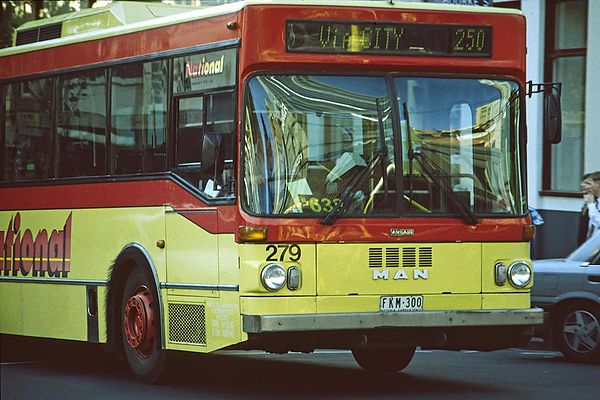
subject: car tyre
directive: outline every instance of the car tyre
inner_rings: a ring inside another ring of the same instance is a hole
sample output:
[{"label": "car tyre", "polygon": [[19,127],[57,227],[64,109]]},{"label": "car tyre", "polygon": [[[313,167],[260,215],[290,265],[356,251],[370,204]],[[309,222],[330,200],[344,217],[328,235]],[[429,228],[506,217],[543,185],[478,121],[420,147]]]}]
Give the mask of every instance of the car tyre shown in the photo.
[{"label": "car tyre", "polygon": [[561,310],[557,316],[555,328],[555,342],[560,351],[571,361],[588,363],[600,361],[600,305],[580,303],[581,304],[575,304]]},{"label": "car tyre", "polygon": [[352,353],[357,363],[365,370],[371,372],[395,372],[400,371],[407,367],[413,357],[417,347],[412,346],[410,347],[399,347],[383,348],[379,347],[373,348],[358,348],[352,349]]}]

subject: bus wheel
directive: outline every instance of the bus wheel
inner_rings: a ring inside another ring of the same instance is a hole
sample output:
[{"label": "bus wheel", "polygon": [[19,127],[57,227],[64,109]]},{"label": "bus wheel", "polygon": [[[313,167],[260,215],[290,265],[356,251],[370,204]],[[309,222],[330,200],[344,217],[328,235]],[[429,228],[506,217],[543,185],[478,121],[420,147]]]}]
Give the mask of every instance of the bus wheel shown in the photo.
[{"label": "bus wheel", "polygon": [[557,324],[555,328],[555,343],[568,360],[579,362],[600,362],[600,305],[580,303],[570,306],[562,311],[556,320]]},{"label": "bus wheel", "polygon": [[360,366],[367,371],[372,372],[395,372],[400,371],[407,367],[414,355],[416,347],[412,346],[410,347],[399,347],[383,348],[379,347],[373,348],[358,348],[352,349],[352,353],[355,359]]},{"label": "bus wheel", "polygon": [[136,267],[128,276],[125,284],[121,306],[122,313],[121,324],[121,330],[125,357],[132,373],[140,382],[153,383],[158,380],[164,368],[166,353],[160,346],[160,310],[158,305],[157,294],[142,268]]}]

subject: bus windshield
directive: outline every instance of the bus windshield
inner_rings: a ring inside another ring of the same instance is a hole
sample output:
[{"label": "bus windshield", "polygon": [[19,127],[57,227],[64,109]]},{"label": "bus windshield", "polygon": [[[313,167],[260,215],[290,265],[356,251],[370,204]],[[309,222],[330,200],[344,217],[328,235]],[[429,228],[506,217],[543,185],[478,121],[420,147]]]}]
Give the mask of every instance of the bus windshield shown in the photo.
[{"label": "bus windshield", "polygon": [[445,216],[461,215],[472,222],[475,215],[524,215],[526,206],[522,187],[519,151],[520,112],[519,88],[515,81],[469,78],[296,75],[258,75],[249,80],[244,110],[242,203],[246,211],[255,215],[299,215],[322,218],[327,221],[339,217],[391,216],[409,214]]}]

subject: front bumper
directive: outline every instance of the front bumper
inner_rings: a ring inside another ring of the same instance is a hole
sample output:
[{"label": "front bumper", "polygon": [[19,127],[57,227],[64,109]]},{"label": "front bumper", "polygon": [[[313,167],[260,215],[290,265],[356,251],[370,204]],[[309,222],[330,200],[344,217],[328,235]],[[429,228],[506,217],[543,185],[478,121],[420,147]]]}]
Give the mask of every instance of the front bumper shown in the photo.
[{"label": "front bumper", "polygon": [[385,313],[381,312],[343,313],[280,315],[243,315],[243,331],[251,334],[274,332],[332,331],[339,330],[359,330],[379,328],[425,328],[508,326],[531,326],[543,323],[544,317],[542,308],[530,308],[528,309],[473,310],[422,311],[414,312]]}]

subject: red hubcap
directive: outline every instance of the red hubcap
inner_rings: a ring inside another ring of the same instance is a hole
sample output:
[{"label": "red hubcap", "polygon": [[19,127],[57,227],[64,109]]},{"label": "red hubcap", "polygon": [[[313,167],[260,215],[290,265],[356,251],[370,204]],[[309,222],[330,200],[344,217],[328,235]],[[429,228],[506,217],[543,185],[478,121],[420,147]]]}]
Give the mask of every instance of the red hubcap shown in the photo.
[{"label": "red hubcap", "polygon": [[154,312],[152,308],[152,297],[149,290],[144,286],[140,286],[134,292],[127,301],[124,311],[124,332],[126,340],[130,347],[136,350],[142,357],[146,358],[151,355],[154,348],[155,337],[154,322]]}]

